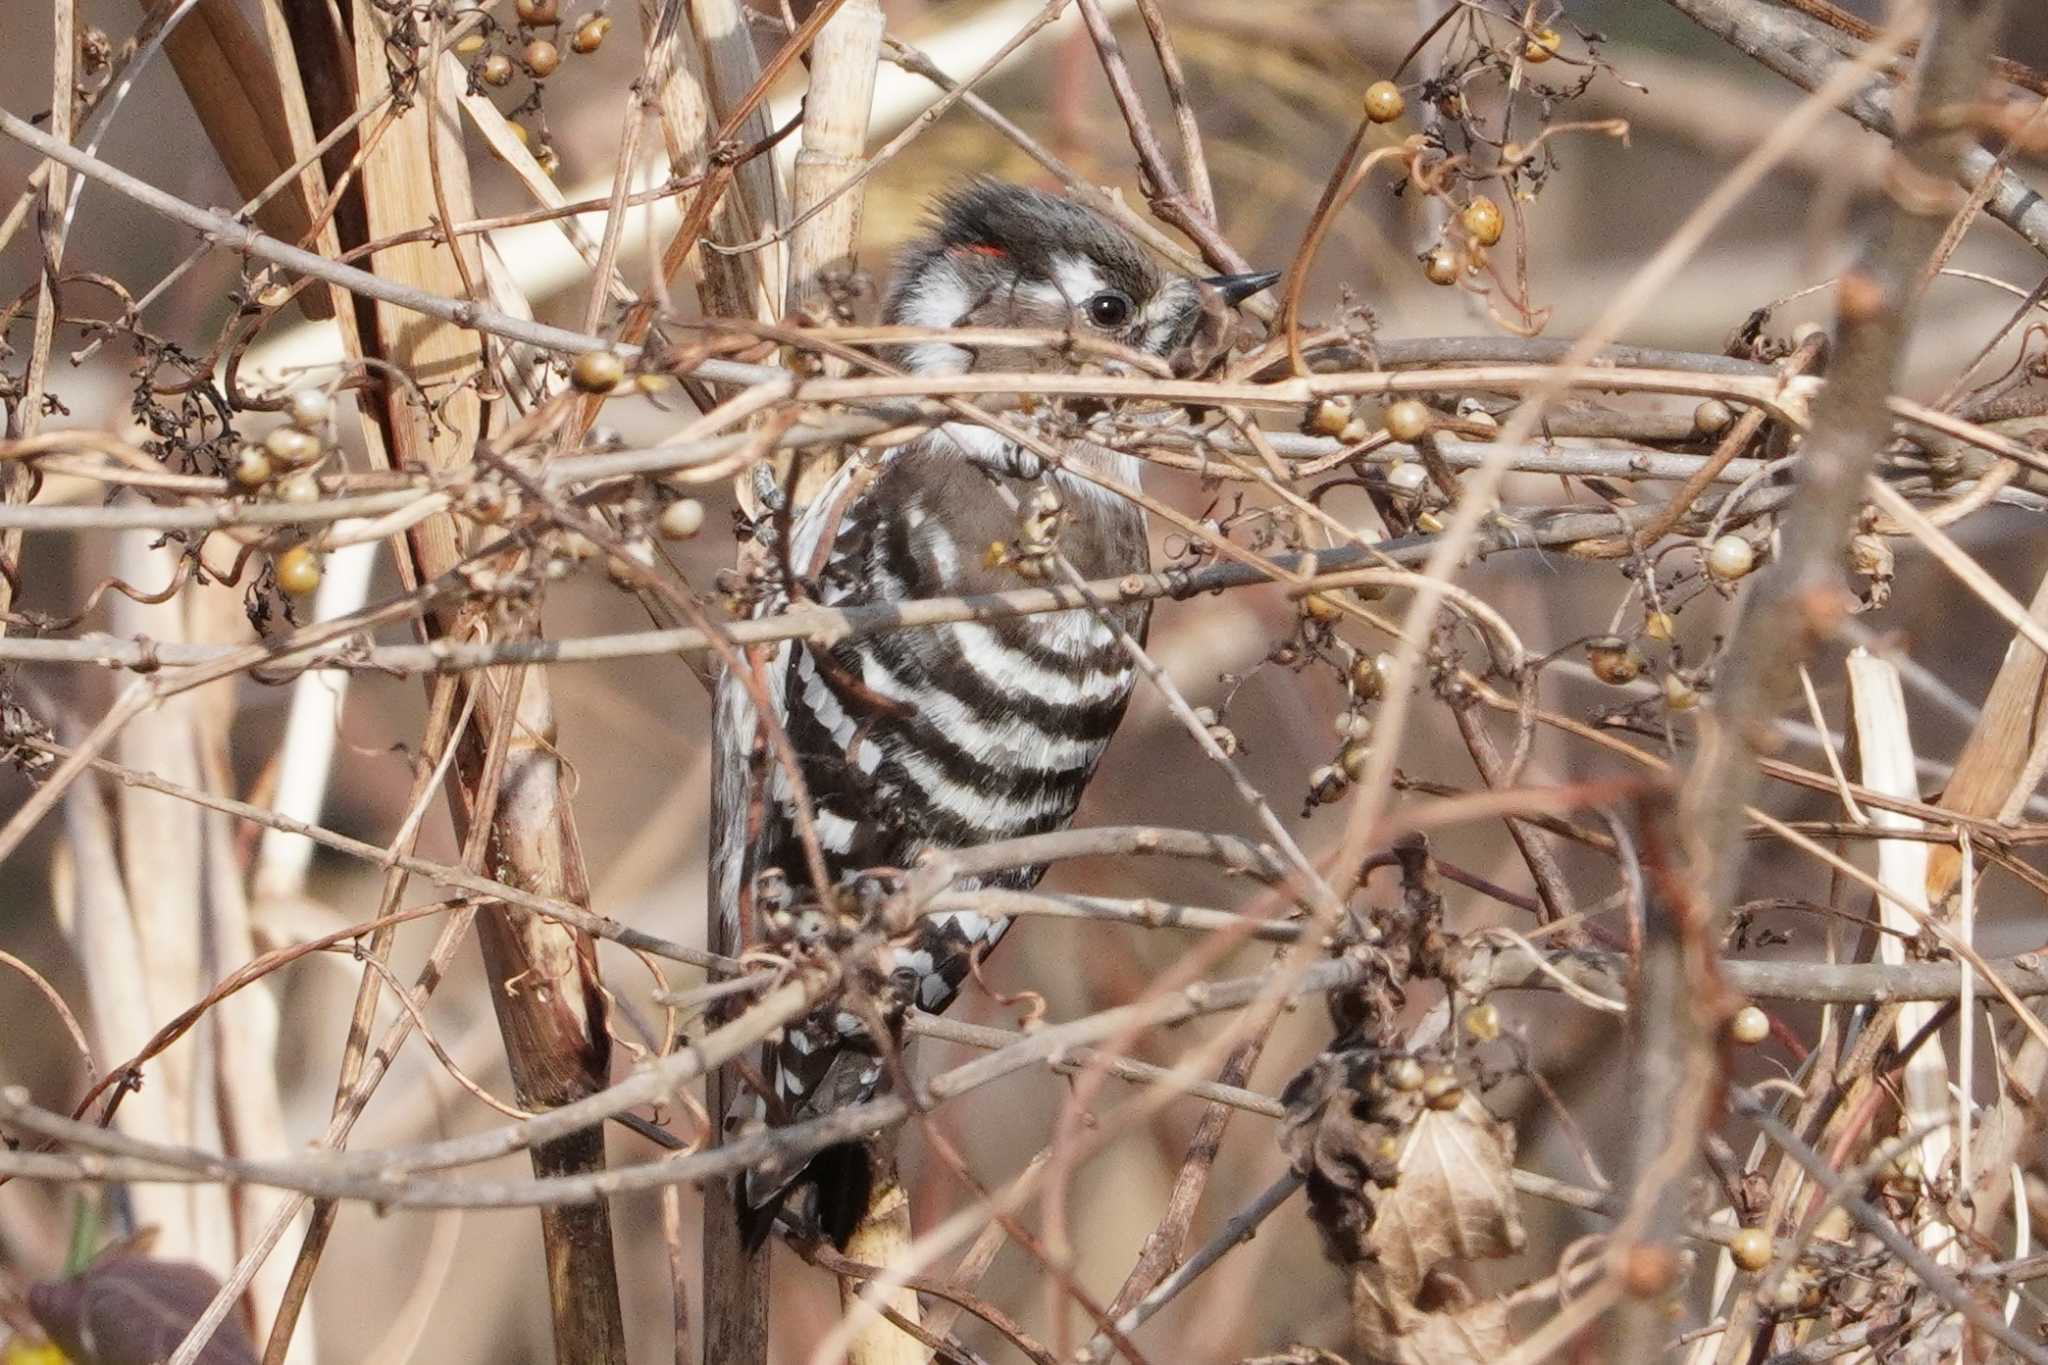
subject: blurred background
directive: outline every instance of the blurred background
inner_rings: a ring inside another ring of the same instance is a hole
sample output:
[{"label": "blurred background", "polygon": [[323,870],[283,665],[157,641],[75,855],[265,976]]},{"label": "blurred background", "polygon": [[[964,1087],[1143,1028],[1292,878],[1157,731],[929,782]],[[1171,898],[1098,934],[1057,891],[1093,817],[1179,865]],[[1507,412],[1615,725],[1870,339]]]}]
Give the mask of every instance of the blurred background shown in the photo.
[{"label": "blurred background", "polygon": [[[1800,96],[1653,0],[1569,0],[1564,18],[1606,40],[1573,118],[1627,120],[1629,137],[1562,137],[1555,172],[1527,210],[1528,280],[1550,337],[1574,336]],[[1434,2],[1162,0],[1201,114],[1224,232],[1256,266],[1290,260],[1368,84],[1390,72],[1436,9]],[[554,668],[560,734],[599,912],[693,944],[704,936],[707,694],[677,660]],[[528,1212],[436,1215],[348,1206],[318,1274],[311,1327],[323,1360],[545,1361],[551,1356],[538,1231]],[[1856,249],[1855,193],[1876,166],[1882,143],[1835,116],[1753,193],[1624,340],[1715,353],[1754,310],[1777,301],[1772,334],[1828,319],[1826,281]],[[1226,708],[1249,770],[1313,855],[1337,839],[1343,807],[1303,816],[1305,772],[1332,759],[1342,698],[1327,676],[1267,661],[1295,618],[1279,592],[1249,591],[1159,608],[1152,649],[1194,702]],[[1299,1340],[1343,1348],[1350,1308],[1297,1202],[1137,1337],[1157,1361],[1231,1360]],[[1311,317],[1361,303],[1387,339],[1500,332],[1468,294],[1428,284],[1416,258],[1436,237],[1429,207],[1371,181],[1341,213],[1309,284]],[[1911,694],[1915,743],[1925,757],[1952,759],[2009,632],[1905,548],[1893,606],[1861,621],[1945,685]],[[1139,204],[1133,157],[1091,46],[1070,14],[978,91],[1085,175]],[[1225,783],[1142,688],[1079,819],[1255,832]],[[418,680],[355,675],[339,700],[335,775],[318,820],[381,845],[401,823],[425,706]],[[1200,1109],[1182,1101],[1081,1170],[1070,1205],[1084,1284],[1109,1296],[1156,1217]],[[1060,1019],[1128,999],[1187,946],[1164,933],[1041,919],[1015,931],[988,971],[1004,991],[1036,990]],[[75,857],[76,818],[52,816],[0,877],[0,947],[45,975],[95,1030],[78,928],[100,880]],[[342,955],[314,955],[257,987],[274,1016],[280,1133],[297,1145],[325,1125],[359,967]],[[861,264],[879,280],[932,194],[975,172],[1043,183],[1038,167],[959,107],[869,182]],[[223,207],[239,200],[166,62],[145,69],[98,154],[189,202]],[[1624,1065],[1618,1025],[1530,993],[1500,1003],[1595,1155],[1621,1150],[1604,1120]],[[544,118],[569,198],[605,193],[640,52],[630,4],[615,41],[551,82]],[[1611,568],[1525,554],[1464,576],[1539,652],[1605,629],[1628,585]],[[144,291],[193,250],[194,236],[91,184],[81,196],[66,263]],[[1032,1073],[984,1090],[937,1119],[983,1177],[1012,1174],[1045,1143],[1065,1079]],[[109,574],[160,587],[167,563],[144,536],[31,534],[22,606],[64,618]],[[414,1042],[355,1133],[357,1147],[417,1141],[499,1123]],[[76,1052],[43,999],[16,972],[0,971],[0,1079],[66,1108],[84,1080]],[[374,912],[378,870],[320,851],[300,892],[252,898],[248,920],[257,948],[327,932]],[[1913,342],[1906,391],[1927,397],[2012,313],[2010,296],[1969,278],[1939,279]],[[668,1359],[674,1329],[658,1199],[621,1198],[614,1208],[634,1360]],[[890,30],[962,77],[1036,12],[1036,4],[887,0]],[[76,366],[65,334],[49,382],[65,408],[48,425],[125,429],[137,376],[134,348],[117,341]],[[1048,887],[1229,907],[1248,893],[1194,865],[1101,861],[1058,868]],[[66,1191],[16,1182],[0,1190],[0,1262],[24,1279],[56,1273],[73,1216]],[[466,1072],[498,1095],[510,1087],[473,950],[430,1009],[436,1034]],[[219,334],[241,282],[237,260],[215,252],[152,306],[144,326],[197,355]],[[243,681],[222,709],[234,788],[261,801],[294,693]],[[1194,1231],[1200,1240],[1285,1169],[1270,1120],[1237,1116]],[[24,116],[49,106],[50,6],[5,0],[0,103]],[[1965,545],[2023,601],[2048,565],[2031,513],[1993,508],[1957,528]],[[1519,1164],[1583,1185],[1592,1175],[1534,1087],[1510,1080],[1487,1097],[1520,1130]],[[576,326],[586,296],[546,224],[502,239],[542,318]],[[550,637],[641,629],[640,609],[595,573],[550,591]],[[776,1311],[789,1360],[839,1312],[831,1279],[790,1260],[778,1280]],[[1477,781],[1449,720],[1426,707],[1400,743],[1403,776],[1467,788]],[[1527,1253],[1485,1272],[1501,1286],[1541,1273],[1594,1221],[1530,1202]],[[1438,854],[1481,877],[1525,891],[1528,875],[1497,825],[1440,836]],[[1250,1084],[1274,1093],[1329,1036],[1320,1007],[1287,1018]],[[1955,268],[2031,287],[2041,263],[1993,223],[1962,246]],[[985,1290],[1035,1331],[1046,1326],[1039,1270],[1012,1247],[997,1262]],[[691,583],[706,588],[732,557],[729,499],[710,492],[711,530],[680,552]],[[89,720],[120,681],[86,669],[41,669],[31,684]],[[911,1134],[908,1163],[921,1223],[936,1223],[963,1195]],[[1620,771],[1592,750],[1540,736],[1530,781],[1564,781]],[[1780,896],[1828,897],[1813,864],[1760,853],[1750,881]],[[478,146],[479,211],[512,214],[532,205],[526,188]],[[626,440],[656,439],[684,419],[680,397],[606,412]],[[1995,881],[1982,907],[1988,952],[2035,946],[2039,923],[2001,910]],[[1546,705],[1589,716],[1616,695],[1565,669],[1546,675]],[[935,93],[890,72],[873,145],[900,129]],[[152,609],[106,593],[78,628],[159,634]],[[606,981],[643,1020],[653,982],[639,961],[606,945]],[[319,355],[321,334],[285,312],[255,366]],[[1167,109],[1135,13],[1120,5],[1120,29],[1157,118]],[[35,242],[25,231],[0,258],[0,296],[34,288]],[[138,24],[138,4],[84,0],[79,15],[119,44]],[[2048,26],[2021,4],[2005,53],[2048,65]],[[1702,653],[1730,620],[1725,606],[1703,601],[1683,616],[1684,639]],[[1455,926],[1516,922],[1516,911],[1451,887]],[[1222,496],[1188,478],[1159,475],[1153,491],[1193,516]],[[248,638],[236,592],[214,589],[213,640]],[[1014,1028],[1019,1013],[970,988],[954,1015]],[[434,931],[427,923],[401,929],[395,969],[408,980]],[[12,204],[33,159],[0,143],[0,199]],[[1842,674],[1831,660],[1813,674],[1831,724],[1842,723]],[[419,851],[440,860],[456,854],[438,796]],[[182,803],[103,789],[125,822]],[[1168,1063],[1205,1028],[1146,1038],[1139,1056]],[[241,960],[222,943],[189,945],[203,981]],[[646,234],[635,222],[620,265],[629,281],[647,278]],[[1507,502],[1563,502],[1558,482],[1522,477]],[[914,1054],[922,1071],[957,1064],[966,1050],[927,1041]],[[1813,921],[1781,917],[1793,953],[1815,951]],[[0,774],[0,817],[31,791],[11,770]],[[614,1132],[614,1161],[649,1160],[654,1149]],[[1831,802],[1775,791],[1784,812],[1830,811]],[[148,998],[152,1028],[191,999]],[[129,885],[137,918],[168,887]],[[1763,1048],[1751,1079],[1782,1071],[1787,1057]],[[200,857],[182,894],[213,895]],[[1000,1360],[1004,1347],[970,1324],[964,1337]],[[19,363],[28,328],[19,314],[5,337]],[[254,834],[238,830],[232,856],[256,857]],[[1570,862],[1603,895],[1607,869]],[[1256,971],[1264,955],[1247,949],[1226,972]],[[207,724],[203,696],[173,724]],[[92,495],[54,480],[45,500]],[[195,1055],[193,1085],[223,1081]],[[372,594],[398,586],[380,559]]]}]

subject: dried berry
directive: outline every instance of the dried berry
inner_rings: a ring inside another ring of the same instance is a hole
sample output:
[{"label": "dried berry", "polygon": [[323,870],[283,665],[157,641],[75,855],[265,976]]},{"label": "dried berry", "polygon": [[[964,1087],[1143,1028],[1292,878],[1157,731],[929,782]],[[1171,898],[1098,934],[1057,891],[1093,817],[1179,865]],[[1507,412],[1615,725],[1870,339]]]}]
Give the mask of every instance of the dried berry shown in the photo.
[{"label": "dried berry", "polygon": [[1399,119],[1405,111],[1406,101],[1400,89],[1391,81],[1381,80],[1371,84],[1364,93],[1363,106],[1366,117],[1374,124],[1384,124]]},{"label": "dried berry", "polygon": [[333,408],[332,398],[322,389],[304,389],[291,394],[289,406],[289,421],[302,432],[316,434],[323,430],[331,417]]},{"label": "dried berry", "polygon": [[1611,685],[1621,685],[1635,680],[1642,672],[1642,660],[1629,645],[1618,637],[1603,637],[1587,643],[1587,657],[1590,668],[1598,679]]},{"label": "dried berry", "polygon": [[624,361],[615,353],[608,351],[591,351],[579,355],[571,367],[571,380],[580,391],[592,394],[609,393],[621,383],[625,375]]},{"label": "dried berry", "polygon": [[1428,407],[1418,400],[1405,399],[1389,404],[1383,416],[1383,427],[1394,440],[1413,443],[1429,431],[1432,415]]},{"label": "dried berry", "polygon": [[561,58],[559,50],[553,42],[541,39],[535,39],[526,45],[522,53],[523,62],[534,77],[543,79],[553,74],[559,67]]},{"label": "dried berry", "polygon": [[1770,1264],[1773,1254],[1772,1238],[1761,1228],[1748,1227],[1735,1232],[1728,1245],[1732,1260],[1742,1270],[1753,1273],[1760,1272]]},{"label": "dried berry", "polygon": [[1745,1006],[1736,1012],[1729,1023],[1729,1032],[1734,1041],[1746,1045],[1755,1045],[1764,1041],[1770,1034],[1770,1023],[1768,1015],[1759,1007],[1753,1004]]},{"label": "dried berry", "polygon": [[701,502],[693,498],[683,498],[668,504],[663,510],[659,519],[659,528],[663,537],[679,540],[691,538],[701,530],[705,520],[705,509]]},{"label": "dried berry", "polygon": [[1459,216],[1460,223],[1472,239],[1481,246],[1490,248],[1500,240],[1504,231],[1504,218],[1500,208],[1492,199],[1479,195],[1464,207]]},{"label": "dried berry", "polygon": [[238,452],[233,471],[234,481],[246,488],[258,488],[271,478],[273,471],[272,463],[261,448],[254,446],[244,446]]},{"label": "dried berry", "polygon": [[318,459],[322,448],[321,443],[316,437],[294,427],[277,427],[265,435],[264,444],[265,453],[277,464],[292,467],[309,464]]},{"label": "dried berry", "polygon": [[309,595],[316,590],[321,580],[321,567],[318,556],[306,546],[300,544],[285,551],[276,557],[274,564],[278,584],[282,590],[295,596]]},{"label": "dried berry", "polygon": [[1745,538],[1736,534],[1726,534],[1717,538],[1710,546],[1706,558],[1706,569],[1713,577],[1722,581],[1732,581],[1745,576],[1755,568],[1755,547]]}]

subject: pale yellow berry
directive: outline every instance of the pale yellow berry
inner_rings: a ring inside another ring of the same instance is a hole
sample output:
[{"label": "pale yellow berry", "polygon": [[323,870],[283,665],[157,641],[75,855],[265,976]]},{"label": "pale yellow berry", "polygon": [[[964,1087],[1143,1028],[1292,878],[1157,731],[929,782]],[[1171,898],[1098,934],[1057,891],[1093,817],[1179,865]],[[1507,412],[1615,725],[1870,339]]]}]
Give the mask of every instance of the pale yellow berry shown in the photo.
[{"label": "pale yellow berry", "polygon": [[276,557],[274,563],[278,584],[282,590],[295,596],[309,595],[316,590],[321,580],[321,566],[317,556],[308,546],[293,546]]},{"label": "pale yellow berry", "polygon": [[1716,539],[1709,548],[1706,560],[1707,571],[1715,578],[1724,581],[1733,581],[1750,573],[1755,566],[1755,551],[1751,542],[1738,534],[1725,534]]},{"label": "pale yellow berry", "polygon": [[1477,196],[1459,214],[1459,221],[1471,238],[1481,246],[1490,247],[1500,240],[1504,231],[1504,219],[1500,207],[1487,196]]},{"label": "pale yellow berry", "polygon": [[321,494],[320,486],[316,478],[309,472],[302,471],[291,475],[277,485],[277,495],[284,502],[296,505],[308,505],[319,501]]},{"label": "pale yellow berry", "polygon": [[1729,1024],[1730,1036],[1737,1042],[1747,1046],[1752,1046],[1763,1042],[1770,1034],[1770,1021],[1768,1015],[1759,1007],[1753,1004],[1745,1006],[1736,1012]]},{"label": "pale yellow berry", "polygon": [[1662,686],[1667,707],[1674,711],[1685,711],[1697,707],[1699,698],[1697,691],[1687,679],[1675,672],[1664,675]]},{"label": "pale yellow berry", "polygon": [[663,509],[659,519],[659,530],[665,538],[680,540],[694,537],[703,527],[706,517],[704,505],[694,498],[684,498],[670,503]]},{"label": "pale yellow berry", "polygon": [[286,426],[273,429],[264,437],[264,449],[273,461],[288,468],[313,463],[321,453],[321,443],[315,436],[294,427]]},{"label": "pale yellow berry", "polygon": [[1368,86],[1363,99],[1363,105],[1366,116],[1373,124],[1384,124],[1399,119],[1405,111],[1406,101],[1400,89],[1391,81],[1379,80]]},{"label": "pale yellow berry", "polygon": [[1676,627],[1675,619],[1670,613],[1659,611],[1652,611],[1645,616],[1644,632],[1648,637],[1659,642],[1668,643],[1674,639]]},{"label": "pale yellow berry", "polygon": [[601,394],[610,392],[622,382],[625,374],[624,362],[617,354],[609,351],[591,351],[579,355],[572,365],[571,378],[576,387],[586,393]]},{"label": "pale yellow berry", "polygon": [[1530,35],[1524,47],[1523,58],[1532,64],[1545,62],[1556,56],[1562,45],[1562,38],[1554,28],[1543,27],[1536,30]]},{"label": "pale yellow berry", "polygon": [[1388,466],[1386,475],[1389,485],[1397,491],[1413,493],[1420,490],[1428,481],[1428,473],[1421,465],[1405,461],[1398,461]]},{"label": "pale yellow berry", "polygon": [[1469,1035],[1480,1041],[1490,1041],[1500,1038],[1502,1030],[1502,1022],[1496,1006],[1490,1000],[1475,1005],[1466,1011],[1464,1018],[1465,1027]]},{"label": "pale yellow berry", "polygon": [[1772,1238],[1761,1228],[1747,1227],[1736,1232],[1728,1244],[1731,1259],[1742,1270],[1752,1273],[1760,1272],[1770,1264],[1773,1253]]},{"label": "pale yellow berry", "polygon": [[519,22],[524,25],[551,25],[559,22],[559,0],[516,0],[515,9]]},{"label": "pale yellow berry", "polygon": [[1353,419],[1354,406],[1350,398],[1332,397],[1319,400],[1313,407],[1305,424],[1308,433],[1334,437],[1340,436]]},{"label": "pale yellow berry", "polygon": [[535,39],[527,44],[522,53],[522,60],[534,77],[543,79],[553,74],[559,67],[561,58],[559,50],[553,42],[541,39]]},{"label": "pale yellow berry", "polygon": [[1418,514],[1415,521],[1416,528],[1426,534],[1435,534],[1440,533],[1444,530],[1445,524],[1440,516],[1434,511],[1425,510]]},{"label": "pale yellow berry", "polygon": [[254,446],[244,446],[238,452],[233,471],[234,481],[246,488],[258,488],[271,478],[273,471],[272,463],[261,448]]},{"label": "pale yellow berry", "polygon": [[1454,285],[1458,279],[1460,264],[1457,254],[1447,247],[1440,246],[1430,251],[1424,258],[1424,275],[1430,282],[1442,286]]},{"label": "pale yellow berry", "polygon": [[1389,404],[1383,416],[1383,427],[1396,441],[1413,442],[1429,431],[1431,424],[1431,412],[1424,403],[1412,399],[1405,399]]},{"label": "pale yellow berry", "polygon": [[1727,430],[1734,422],[1734,412],[1726,402],[1718,399],[1709,399],[1699,404],[1694,413],[1695,428],[1703,436],[1716,436]]},{"label": "pale yellow berry", "polygon": [[1398,1092],[1412,1092],[1422,1089],[1427,1078],[1423,1067],[1416,1059],[1408,1057],[1395,1057],[1384,1065],[1382,1073],[1389,1087]]},{"label": "pale yellow berry", "polygon": [[599,14],[590,16],[581,22],[572,35],[570,45],[574,52],[585,55],[596,52],[601,46],[614,23],[607,15]]},{"label": "pale yellow berry", "polygon": [[501,87],[509,84],[515,73],[515,69],[510,59],[502,53],[493,53],[483,63],[478,73],[481,80],[487,84]]},{"label": "pale yellow berry", "polygon": [[302,431],[316,434],[322,430],[332,415],[333,405],[331,397],[322,389],[305,389],[292,394],[289,406],[289,419],[293,425]]}]

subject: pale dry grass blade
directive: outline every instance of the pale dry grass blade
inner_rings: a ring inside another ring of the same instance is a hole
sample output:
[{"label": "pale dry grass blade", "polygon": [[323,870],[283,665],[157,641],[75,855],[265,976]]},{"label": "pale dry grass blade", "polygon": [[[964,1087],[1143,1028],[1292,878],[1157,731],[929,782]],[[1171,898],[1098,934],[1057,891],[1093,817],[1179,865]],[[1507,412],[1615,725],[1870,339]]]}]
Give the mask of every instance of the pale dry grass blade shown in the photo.
[{"label": "pale dry grass blade", "polygon": [[[123,785],[115,794],[114,808],[120,870],[137,937],[140,998],[154,1026],[203,995],[218,974],[205,953],[209,939],[203,814],[194,806]],[[152,707],[127,724],[115,741],[114,755],[124,764],[187,786],[200,786],[200,758],[196,743],[204,699],[189,694]],[[212,1051],[215,1039],[208,1025],[199,1048],[175,1048],[159,1060],[154,1081],[163,1101],[164,1137],[196,1145],[218,1144],[221,1130],[214,1088],[219,1078]],[[208,1265],[232,1261],[235,1238],[227,1200],[195,1189],[180,1193],[187,1213],[167,1235],[167,1251]],[[119,593],[109,607],[115,629],[171,642],[190,638],[183,596],[153,606]],[[115,563],[116,574],[131,583],[151,590],[174,573],[174,556],[151,548],[146,533],[121,537]]]},{"label": "pale dry grass blade", "polygon": [[[283,743],[276,760],[275,791],[270,804],[281,815],[310,824],[320,824],[329,789],[349,687],[348,675],[307,673],[293,684]],[[266,903],[295,901],[305,894],[305,881],[314,850],[309,841],[267,829],[258,845],[250,889],[259,918]],[[366,544],[347,547],[328,556],[312,610],[313,619],[330,619],[359,610],[366,602],[377,561],[377,546]]]},{"label": "pale dry grass blade", "polygon": [[[1919,787],[1902,686],[1895,667],[1859,648],[1846,661],[1852,721],[1864,786],[1890,796],[1917,800]],[[1950,1067],[1943,1041],[1936,1035],[1922,1040],[1904,1067],[1905,1130],[1925,1134],[1918,1142],[1918,1158],[1926,1179],[1943,1171],[1954,1146]],[[1931,916],[1925,897],[1930,844],[1914,839],[1882,839],[1876,849],[1878,880],[1897,897],[1878,897],[1878,921],[1893,932],[1878,936],[1880,961],[1896,964],[1906,961],[1905,947]],[[1899,1008],[1894,1034],[1902,1047],[1934,1018],[1935,1006],[1916,1002]],[[1925,826],[1917,819],[1880,808],[1869,811],[1869,821],[1878,828],[1918,834]],[[1919,1232],[1922,1245],[1931,1249],[1954,1245],[1952,1231],[1932,1222]],[[1952,1259],[1952,1249],[1936,1253]]]}]

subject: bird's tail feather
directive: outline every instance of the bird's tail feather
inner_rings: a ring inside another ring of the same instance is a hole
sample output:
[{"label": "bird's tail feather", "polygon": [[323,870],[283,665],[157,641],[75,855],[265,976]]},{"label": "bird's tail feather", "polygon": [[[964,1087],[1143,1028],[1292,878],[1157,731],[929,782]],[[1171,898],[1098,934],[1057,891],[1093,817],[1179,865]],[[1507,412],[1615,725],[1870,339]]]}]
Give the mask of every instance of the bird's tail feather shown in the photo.
[{"label": "bird's tail feather", "polygon": [[828,1147],[814,1154],[802,1168],[785,1178],[758,1181],[752,1171],[742,1178],[742,1198],[735,1200],[743,1241],[750,1254],[764,1244],[785,1204],[800,1192],[808,1192],[808,1220],[843,1253],[866,1212],[873,1192],[874,1168],[866,1142],[851,1142]]}]

